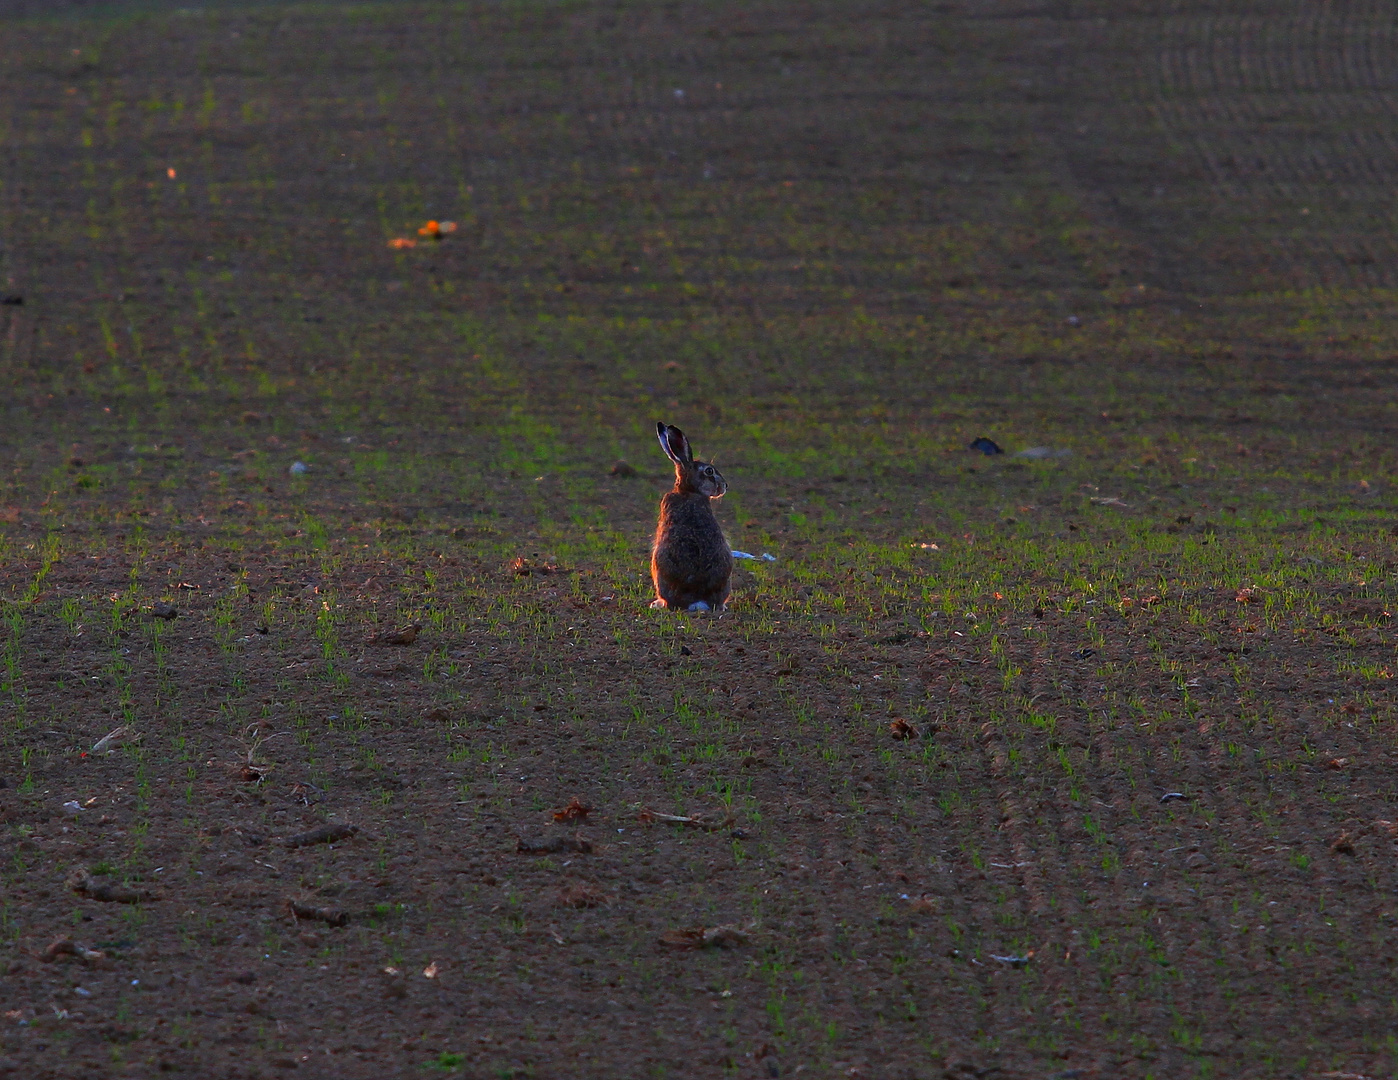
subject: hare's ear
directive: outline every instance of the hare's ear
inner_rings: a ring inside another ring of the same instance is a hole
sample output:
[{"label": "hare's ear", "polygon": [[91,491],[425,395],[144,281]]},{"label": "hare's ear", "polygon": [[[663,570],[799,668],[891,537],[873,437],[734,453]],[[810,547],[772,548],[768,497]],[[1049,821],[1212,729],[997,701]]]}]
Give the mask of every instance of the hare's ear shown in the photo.
[{"label": "hare's ear", "polygon": [[673,426],[668,426],[661,422],[657,422],[657,432],[660,443],[667,456],[675,463],[683,465],[689,464],[693,462],[692,452],[686,436],[681,430]]}]

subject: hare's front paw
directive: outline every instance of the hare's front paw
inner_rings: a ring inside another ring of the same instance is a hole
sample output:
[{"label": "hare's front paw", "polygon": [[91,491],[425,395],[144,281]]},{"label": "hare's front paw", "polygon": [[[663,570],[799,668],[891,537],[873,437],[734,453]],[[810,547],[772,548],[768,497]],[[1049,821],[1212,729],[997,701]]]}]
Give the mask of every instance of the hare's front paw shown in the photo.
[{"label": "hare's front paw", "polygon": [[666,609],[668,605],[666,603],[663,599],[657,598],[650,603],[649,608],[655,610]]}]

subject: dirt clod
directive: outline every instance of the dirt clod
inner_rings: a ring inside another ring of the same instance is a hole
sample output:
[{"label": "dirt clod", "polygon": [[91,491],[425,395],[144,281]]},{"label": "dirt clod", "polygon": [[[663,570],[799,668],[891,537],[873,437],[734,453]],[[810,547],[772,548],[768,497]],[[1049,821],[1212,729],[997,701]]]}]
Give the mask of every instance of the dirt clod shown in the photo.
[{"label": "dirt clod", "polygon": [[414,622],[394,629],[381,632],[371,636],[368,640],[368,644],[380,646],[405,646],[412,645],[417,639],[423,627],[421,623]]},{"label": "dirt clod", "polygon": [[380,972],[380,978],[384,997],[391,999],[401,999],[407,997],[408,989],[406,975],[403,970],[395,966],[386,966]]},{"label": "dirt clod", "polygon": [[296,848],[322,844],[334,843],[355,836],[359,831],[359,827],[350,824],[331,822],[301,833],[295,834],[284,839],[283,844],[289,848]]},{"label": "dirt clod", "polygon": [[658,944],[664,948],[679,950],[693,950],[715,948],[734,948],[747,944],[750,938],[749,928],[740,927],[734,924],[726,924],[707,928],[700,926],[670,930],[660,937]]},{"label": "dirt clod", "polygon": [[594,848],[590,840],[577,836],[554,835],[535,839],[517,838],[516,852],[523,854],[544,854],[571,853],[588,854],[593,852]]},{"label": "dirt clod", "polygon": [[558,904],[565,907],[585,909],[594,908],[607,904],[610,899],[602,890],[593,885],[582,883],[573,883],[560,890],[558,894]]},{"label": "dirt clod", "polygon": [[67,936],[62,936],[51,942],[38,956],[43,962],[53,962],[62,957],[73,957],[85,963],[95,963],[105,959],[105,953],[77,942]]},{"label": "dirt clod", "polygon": [[97,880],[84,868],[79,868],[70,875],[68,881],[70,888],[80,895],[95,901],[134,904],[158,900],[159,896],[151,891]]},{"label": "dirt clod", "polygon": [[348,913],[336,908],[320,907],[290,898],[288,902],[289,911],[295,919],[322,922],[332,927],[342,927],[348,925],[350,918]]}]

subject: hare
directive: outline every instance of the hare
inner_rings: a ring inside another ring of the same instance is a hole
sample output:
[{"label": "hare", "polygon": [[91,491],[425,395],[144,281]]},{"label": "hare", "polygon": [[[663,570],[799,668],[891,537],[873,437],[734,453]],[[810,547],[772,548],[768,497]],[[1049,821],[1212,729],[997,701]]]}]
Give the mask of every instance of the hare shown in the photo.
[{"label": "hare", "polygon": [[710,505],[710,500],[724,496],[728,488],[725,479],[710,463],[695,460],[688,440],[680,429],[658,421],[657,432],[660,444],[675,466],[675,485],[662,499],[652,553],[651,569],[657,597],[652,607],[698,612],[722,610],[730,594],[734,562],[728,543]]}]

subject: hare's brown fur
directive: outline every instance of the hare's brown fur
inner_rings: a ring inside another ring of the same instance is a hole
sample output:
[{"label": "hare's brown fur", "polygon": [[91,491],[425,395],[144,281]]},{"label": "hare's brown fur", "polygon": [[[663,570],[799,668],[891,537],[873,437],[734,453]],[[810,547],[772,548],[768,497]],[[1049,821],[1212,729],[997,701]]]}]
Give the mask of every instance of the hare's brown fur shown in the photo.
[{"label": "hare's brown fur", "polygon": [[725,480],[710,463],[694,460],[686,437],[679,429],[659,422],[656,429],[663,449],[675,464],[675,487],[663,497],[652,552],[651,569],[657,597],[670,610],[686,610],[696,603],[706,604],[715,612],[721,610],[730,595],[733,564],[732,553],[709,503],[712,498],[720,497],[728,490]]}]

